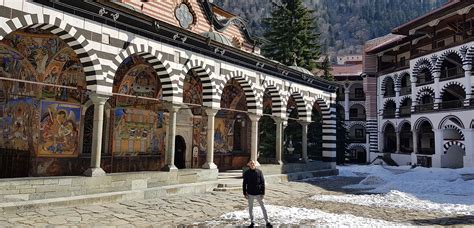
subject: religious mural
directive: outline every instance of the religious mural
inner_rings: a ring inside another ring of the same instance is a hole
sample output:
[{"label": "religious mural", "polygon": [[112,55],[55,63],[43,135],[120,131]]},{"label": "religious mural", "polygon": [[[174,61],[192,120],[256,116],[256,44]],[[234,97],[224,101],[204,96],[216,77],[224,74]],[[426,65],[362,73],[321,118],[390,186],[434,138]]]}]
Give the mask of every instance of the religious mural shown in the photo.
[{"label": "religious mural", "polygon": [[1,121],[3,131],[2,132],[2,138],[3,144],[1,145],[3,148],[27,151],[34,148],[34,144],[33,140],[37,138],[38,135],[36,131],[39,122],[36,114],[36,110],[38,107],[38,103],[35,99],[29,98],[22,98],[18,99],[10,100],[3,106],[4,110],[2,113]]},{"label": "religious mural", "polygon": [[263,101],[263,113],[271,115],[272,113],[272,98],[270,93],[269,90],[267,90],[264,92]]},{"label": "religious mural", "polygon": [[134,156],[142,154],[164,154],[166,142],[166,129],[164,126],[163,122],[167,121],[163,112],[158,112],[158,113],[151,111],[134,109],[116,108],[114,114],[114,128],[113,132],[114,136],[114,147],[113,145],[114,156]]},{"label": "religious mural", "polygon": [[[190,70],[186,76],[184,81],[183,94],[183,101],[184,103],[193,104],[197,104],[202,105],[203,101],[203,89],[201,81],[199,77],[194,70]],[[198,107],[191,106],[191,110],[194,116],[195,115],[201,115],[202,109]]]}]

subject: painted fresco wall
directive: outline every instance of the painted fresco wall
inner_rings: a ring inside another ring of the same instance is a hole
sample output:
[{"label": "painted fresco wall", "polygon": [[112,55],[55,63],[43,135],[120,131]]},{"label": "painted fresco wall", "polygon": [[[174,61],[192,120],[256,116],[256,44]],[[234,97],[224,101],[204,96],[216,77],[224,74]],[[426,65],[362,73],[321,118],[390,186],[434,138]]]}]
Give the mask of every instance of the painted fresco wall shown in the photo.
[{"label": "painted fresco wall", "polygon": [[[0,140],[0,156],[15,153],[24,153],[29,155],[26,160],[19,161],[18,167],[29,169],[26,173],[31,176],[62,175],[82,171],[82,165],[76,158],[80,155],[78,150],[81,103],[85,100],[85,96],[79,91],[86,85],[82,66],[75,52],[62,41],[59,37],[48,32],[30,28],[12,32],[0,42],[0,76],[8,78],[65,86],[74,87],[70,89],[19,82],[0,80],[0,123],[2,130]],[[28,163],[27,167],[22,163]]]}]

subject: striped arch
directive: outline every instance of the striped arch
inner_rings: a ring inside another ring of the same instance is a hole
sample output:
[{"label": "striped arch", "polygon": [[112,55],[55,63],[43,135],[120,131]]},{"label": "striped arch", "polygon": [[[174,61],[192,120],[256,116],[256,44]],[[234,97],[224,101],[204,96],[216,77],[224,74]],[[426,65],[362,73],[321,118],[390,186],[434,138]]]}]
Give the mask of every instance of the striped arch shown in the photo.
[{"label": "striped arch", "polygon": [[406,95],[406,96],[401,97],[399,105],[400,108],[404,102],[408,99],[411,100],[411,96],[410,95]]},{"label": "striped arch", "polygon": [[203,89],[202,93],[203,99],[203,106],[214,108],[220,108],[220,98],[217,94],[217,87],[215,81],[212,79],[216,77],[215,76],[212,71],[210,66],[209,66],[202,61],[195,59],[194,61],[189,59],[184,65],[184,67],[180,73],[179,77],[178,88],[178,93],[180,97],[184,97],[183,96],[184,81],[186,76],[190,70],[194,70],[199,77],[201,81]]},{"label": "striped arch", "polygon": [[456,126],[460,129],[464,129],[465,128],[463,123],[461,119],[458,117],[454,115],[447,115],[449,116],[445,116],[440,122],[438,129],[443,129],[445,125],[452,124]]},{"label": "striped arch", "polygon": [[367,153],[368,149],[367,151],[367,146],[364,144],[356,143],[352,143],[354,144],[350,144],[347,149],[347,150],[351,150],[356,148],[358,147],[362,147]]},{"label": "striped arch", "polygon": [[[22,15],[2,23],[0,27],[0,39],[2,39],[9,34],[19,29],[28,28],[36,28],[47,31],[58,36],[70,47],[74,50],[82,65],[86,77],[87,89],[98,91],[99,90],[98,85],[109,86],[111,91],[111,84],[105,83],[102,73],[102,69],[99,61],[95,53],[91,54],[91,48],[86,38],[78,33],[78,31],[72,26],[56,17],[45,14],[41,15],[33,14]],[[101,91],[105,93],[110,91]]]},{"label": "striped arch", "polygon": [[388,75],[390,76],[386,76],[383,80],[381,85],[381,89],[382,93],[384,93],[386,89],[386,85],[388,80],[391,79],[394,83],[394,87],[395,85],[395,79],[393,75]]},{"label": "striped arch", "polygon": [[421,88],[417,93],[416,97],[416,101],[419,105],[420,104],[421,98],[426,95],[427,95],[427,94],[432,96],[434,101],[435,95],[434,89],[429,86],[425,86]]},{"label": "striped arch", "polygon": [[[257,96],[257,92],[253,83],[242,71],[232,71],[223,77],[225,78],[218,87],[216,92],[218,93],[217,97],[222,97],[223,91],[225,86],[231,79],[235,79],[239,83],[243,90],[245,94],[246,98],[248,111],[255,114],[261,115],[263,111],[263,106],[262,102],[257,102],[258,97]],[[220,107],[220,101],[219,104]]]},{"label": "striped arch", "polygon": [[394,99],[390,98],[386,99],[383,105],[383,107],[384,111],[386,107],[389,102],[393,102],[396,106],[396,103]]},{"label": "striped arch", "polygon": [[140,56],[148,62],[153,68],[156,72],[158,76],[162,86],[163,96],[163,100],[173,102],[182,102],[182,97],[177,97],[178,89],[178,85],[171,80],[169,69],[170,69],[169,64],[163,65],[163,55],[151,47],[143,44],[139,45],[131,44],[127,49],[119,53],[112,62],[113,64],[108,72],[107,76],[107,80],[112,80],[113,82],[117,70],[124,60],[130,56],[134,54]]},{"label": "striped arch", "polygon": [[[278,117],[285,118],[286,116],[285,108],[282,94],[280,93],[282,90],[281,86],[276,84],[274,81],[270,80],[265,80],[263,83],[263,87],[264,93],[267,89],[268,90],[271,96],[272,102],[272,115]],[[262,97],[262,103],[263,101],[263,95]]]},{"label": "striped arch", "polygon": [[401,85],[402,79],[405,75],[409,75],[408,76],[410,80],[410,75],[408,71],[404,71],[399,74],[398,75],[395,80],[395,87],[397,88],[401,88]]},{"label": "striped arch", "polygon": [[474,64],[473,65],[474,57],[474,46],[470,46],[469,48],[465,46],[463,47],[466,51],[466,52],[464,60],[463,65],[467,65],[471,67],[472,68]]},{"label": "striped arch", "polygon": [[446,124],[444,127],[444,129],[451,129],[456,131],[461,137],[460,141],[461,140],[464,140],[465,138],[463,133],[461,129],[455,125],[451,124]]},{"label": "striped arch", "polygon": [[433,68],[432,64],[430,60],[426,58],[420,58],[415,64],[412,73],[412,77],[413,77],[417,78],[419,73],[424,69],[427,69],[431,71],[429,72],[433,72]]},{"label": "striped arch", "polygon": [[427,122],[431,125],[432,129],[434,129],[434,126],[430,119],[429,119],[425,117],[420,117],[420,118],[416,120],[414,125],[411,127],[414,128],[417,132],[419,129],[421,124],[426,121]]},{"label": "striped arch", "polygon": [[350,122],[350,123],[346,125],[346,129],[350,129],[356,125],[359,125],[365,128],[366,126],[366,122],[360,121],[354,121]]},{"label": "striped arch", "polygon": [[465,145],[461,142],[454,140],[453,141],[449,141],[447,142],[443,145],[444,149],[444,153],[446,154],[450,147],[455,145],[458,146],[465,151]]},{"label": "striped arch", "polygon": [[462,83],[458,81],[448,81],[450,82],[446,83],[440,91],[440,98],[442,98],[447,87],[451,86],[452,85],[457,85],[461,87],[465,92],[466,90],[466,89],[463,83]]},{"label": "striped arch", "polygon": [[[301,91],[297,88],[293,87],[291,87],[289,92],[290,96],[288,99],[292,96],[297,104],[298,117],[301,121],[302,120],[309,122],[311,119],[311,114],[307,107],[308,107],[304,98]],[[292,110],[288,110],[287,108],[287,116],[290,116],[290,114]],[[286,103],[288,104],[288,100]]]},{"label": "striped arch", "polygon": [[410,121],[406,120],[404,120],[400,122],[396,128],[395,127],[396,132],[401,132],[401,130],[404,124],[408,123],[410,126],[411,128],[411,124]]},{"label": "striped arch", "polygon": [[465,61],[465,59],[463,55],[458,51],[454,49],[448,49],[439,56],[433,68],[433,72],[440,72],[441,70],[442,65],[447,56],[451,54],[455,54],[459,56],[463,64]]},{"label": "striped arch", "polygon": [[336,162],[336,106],[335,99],[329,98],[329,101],[322,96],[318,95],[313,99],[312,104],[317,103],[321,109],[322,117],[322,122],[323,132],[322,137],[323,143],[322,147],[323,151],[323,155],[322,160],[326,162]]},{"label": "striped arch", "polygon": [[384,132],[388,125],[392,125],[395,131],[397,130],[396,125],[389,120],[388,120],[386,121],[385,121],[381,128],[381,131]]}]

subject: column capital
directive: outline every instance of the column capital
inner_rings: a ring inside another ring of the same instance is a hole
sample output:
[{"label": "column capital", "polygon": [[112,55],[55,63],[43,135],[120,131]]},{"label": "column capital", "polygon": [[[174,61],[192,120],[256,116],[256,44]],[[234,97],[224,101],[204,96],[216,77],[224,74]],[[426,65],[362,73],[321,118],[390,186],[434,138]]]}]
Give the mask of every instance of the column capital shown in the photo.
[{"label": "column capital", "polygon": [[257,122],[261,117],[261,116],[254,113],[248,113],[248,115],[252,122]]},{"label": "column capital", "polygon": [[462,69],[463,67],[463,70],[468,71],[472,71],[472,65],[463,65]]},{"label": "column capital", "polygon": [[167,103],[163,106],[167,107],[165,108],[168,109],[169,112],[173,112],[174,113],[178,112],[181,107],[181,106],[178,105],[173,103]]},{"label": "column capital", "polygon": [[207,116],[215,116],[219,110],[217,109],[215,109],[207,107],[206,106],[205,111]]},{"label": "column capital", "polygon": [[276,122],[274,123],[280,124],[284,122],[286,118],[275,116],[269,116]]},{"label": "column capital", "polygon": [[95,106],[96,105],[104,105],[110,97],[110,96],[105,95],[101,94],[93,93],[89,95],[89,97]]},{"label": "column capital", "polygon": [[297,121],[303,126],[307,126],[312,122],[303,121],[305,120],[299,120],[301,121]]}]

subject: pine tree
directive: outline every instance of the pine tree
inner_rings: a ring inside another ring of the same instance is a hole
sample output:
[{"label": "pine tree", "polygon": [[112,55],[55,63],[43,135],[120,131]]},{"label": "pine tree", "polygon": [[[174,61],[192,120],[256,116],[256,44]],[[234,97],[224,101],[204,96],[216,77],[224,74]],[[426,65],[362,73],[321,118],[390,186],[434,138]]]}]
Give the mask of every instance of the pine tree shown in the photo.
[{"label": "pine tree", "polygon": [[334,78],[332,74],[331,73],[332,68],[331,65],[330,61],[327,55],[322,63],[320,67],[323,71],[323,75],[321,77],[326,80],[330,81],[334,81]]},{"label": "pine tree", "polygon": [[263,20],[268,29],[263,36],[270,42],[262,48],[264,56],[278,61],[286,65],[294,65],[294,63],[311,71],[317,67],[316,62],[320,54],[319,35],[315,19],[313,15],[315,11],[306,8],[303,4],[303,0],[281,0],[281,3],[272,2],[273,6],[273,10],[270,17]]}]

